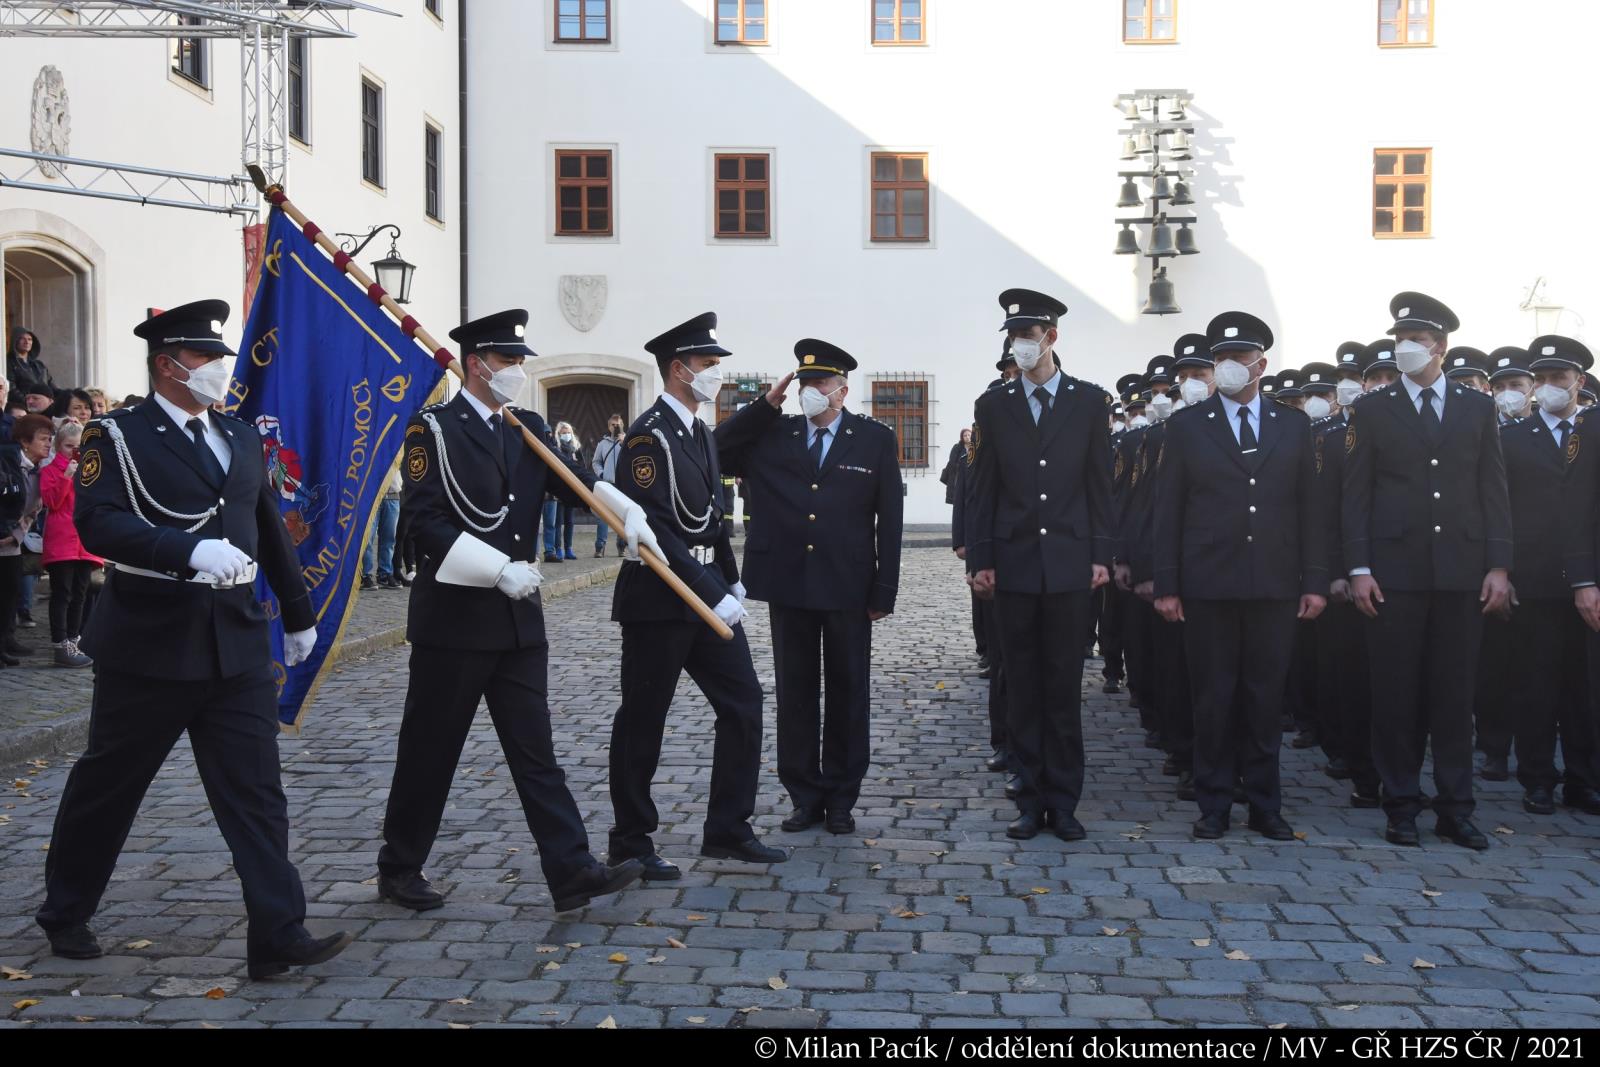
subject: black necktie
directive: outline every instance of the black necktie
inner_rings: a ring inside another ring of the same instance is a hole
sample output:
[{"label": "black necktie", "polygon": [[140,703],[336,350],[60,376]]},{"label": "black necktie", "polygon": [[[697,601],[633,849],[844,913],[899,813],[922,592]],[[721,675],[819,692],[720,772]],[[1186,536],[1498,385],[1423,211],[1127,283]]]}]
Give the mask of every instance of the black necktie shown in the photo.
[{"label": "black necktie", "polygon": [[1438,414],[1433,406],[1437,396],[1432,388],[1426,388],[1421,391],[1421,407],[1420,412],[1426,433],[1430,441],[1438,442],[1440,435],[1441,426]]},{"label": "black necktie", "polygon": [[1563,454],[1565,453],[1570,432],[1572,428],[1572,423],[1568,420],[1562,420],[1558,425],[1558,445]]},{"label": "black necktie", "polygon": [[508,460],[505,436],[503,432],[503,419],[501,414],[497,412],[490,416],[488,421],[496,441],[496,445],[501,462],[505,464]]},{"label": "black necktie", "polygon": [[1239,436],[1241,451],[1246,454],[1255,452],[1258,445],[1257,438],[1251,426],[1249,418],[1250,412],[1249,407],[1241,406],[1239,410],[1240,429]]},{"label": "black necktie", "polygon": [[1038,424],[1042,429],[1051,410],[1051,404],[1052,398],[1050,392],[1043,386],[1038,386],[1033,394],[1040,406]]},{"label": "black necktie", "polygon": [[705,424],[697,418],[694,420],[693,437],[699,449],[701,457],[706,466],[708,473],[710,468],[709,455],[705,430]]},{"label": "black necktie", "polygon": [[823,450],[826,437],[829,432],[828,428],[821,428],[814,433],[812,443],[809,449],[815,471],[820,471],[823,460]]},{"label": "black necktie", "polygon": [[196,459],[207,476],[219,487],[225,482],[225,473],[217,457],[206,441],[206,432],[204,423],[198,417],[189,419],[186,426],[191,435],[193,448]]}]

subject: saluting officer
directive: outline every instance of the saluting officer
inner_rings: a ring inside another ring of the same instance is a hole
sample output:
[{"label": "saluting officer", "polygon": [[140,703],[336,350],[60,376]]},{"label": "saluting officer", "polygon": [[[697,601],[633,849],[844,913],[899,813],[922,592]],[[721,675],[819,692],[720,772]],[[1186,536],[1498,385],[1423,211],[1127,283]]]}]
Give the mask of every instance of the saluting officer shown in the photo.
[{"label": "saluting officer", "polygon": [[1446,305],[1418,292],[1397,294],[1390,306],[1400,382],[1368,397],[1354,409],[1347,431],[1342,507],[1344,554],[1356,606],[1368,619],[1369,654],[1379,683],[1373,685],[1374,760],[1382,780],[1389,842],[1416,846],[1424,740],[1431,737],[1437,795],[1434,805],[1439,836],[1467,848],[1486,849],[1486,837],[1470,822],[1473,810],[1471,714],[1474,677],[1461,667],[1477,658],[1485,614],[1504,613],[1510,597],[1511,521],[1504,462],[1492,404],[1481,393],[1447,383],[1441,368],[1449,336],[1459,321]]},{"label": "saluting officer", "polygon": [[[650,794],[667,716],[680,675],[686,670],[710,703],[715,716],[713,762],[701,856],[764,863],[784,862],[788,852],[760,843],[749,823],[755,808],[761,757],[763,697],[743,627],[745,590],[719,505],[720,462],[711,432],[696,414],[699,404],[714,402],[722,385],[721,360],[733,354],[716,340],[717,315],[709,311],[665,332],[643,346],[654,356],[664,384],[663,394],[627,431],[617,469],[619,487],[645,509],[671,570],[734,631],[732,640],[722,640],[648,566],[625,561],[614,590],[613,617],[622,627],[621,700],[611,734],[610,789],[616,823],[610,833],[611,860],[639,859],[649,881],[678,879],[682,872],[656,852],[651,836],[658,828],[658,812]],[[781,379],[761,403],[780,408],[791,376]],[[754,530],[771,504],[753,492]]]},{"label": "saluting officer", "polygon": [[1242,311],[1215,316],[1206,332],[1218,393],[1170,423],[1158,465],[1154,513],[1156,611],[1169,622],[1183,621],[1195,717],[1194,778],[1201,815],[1194,827],[1195,838],[1216,839],[1228,831],[1235,779],[1241,780],[1249,803],[1249,828],[1275,840],[1293,840],[1293,830],[1282,816],[1279,762],[1281,706],[1295,638],[1294,620],[1314,620],[1325,607],[1327,580],[1323,514],[1317,507],[1310,421],[1301,411],[1264,401],[1258,391],[1274,336],[1263,321]]},{"label": "saluting officer", "polygon": [[[604,867],[591,855],[582,820],[553,750],[548,701],[548,646],[538,585],[535,536],[546,492],[574,506],[582,503],[575,492],[526,447],[520,433],[505,422],[505,411],[527,382],[523,361],[536,353],[524,341],[528,312],[516,308],[465,323],[449,333],[461,348],[465,385],[452,401],[421,410],[408,424],[405,436],[403,514],[423,560],[409,601],[407,639],[412,645],[410,675],[378,862],[380,897],[422,912],[445,903],[422,872],[433,845],[466,737],[480,701],[486,700],[558,913],[577,909],[640,878],[637,862]],[[510,407],[518,422],[546,443],[595,494],[624,518],[623,535],[636,555],[638,543],[655,544],[640,508],[559,451],[546,423],[534,412]]]},{"label": "saluting officer", "polygon": [[1107,583],[1117,538],[1111,490],[1111,449],[1106,414],[1111,397],[1099,387],[1065,376],[1049,357],[1059,337],[1058,323],[1068,308],[1053,297],[1026,289],[1010,289],[999,297],[1022,378],[979,399],[974,444],[974,537],[968,549],[977,589],[994,593],[1000,641],[1005,642],[1009,709],[1008,734],[1021,769],[1018,818],[1007,827],[1008,837],[1028,840],[1048,825],[1063,840],[1081,840],[1086,832],[1074,815],[1084,781],[1084,750],[1081,719],[1082,647],[1092,590]]},{"label": "saluting officer", "polygon": [[[795,343],[802,415],[786,416],[765,401],[755,401],[715,430],[722,467],[747,480],[762,509],[746,545],[743,572],[748,598],[769,603],[775,666],[779,776],[795,805],[782,829],[798,832],[825,821],[829,833],[842,834],[854,831],[852,811],[870,761],[870,681],[872,624],[893,613],[898,586],[902,528],[903,494],[896,437],[890,427],[847,411],[848,375],[858,364],[848,352],[825,341],[808,338]],[[824,661],[826,665],[826,711],[823,716]]]},{"label": "saluting officer", "polygon": [[315,939],[303,927],[306,908],[301,880],[288,855],[288,821],[278,757],[277,689],[266,617],[253,589],[258,572],[264,572],[282,610],[287,667],[300,663],[315,645],[315,618],[293,546],[267,480],[254,428],[212,408],[226,397],[229,375],[222,358],[235,354],[220,337],[230,307],[219,299],[179,306],[145,320],[133,332],[147,342],[151,396],[144,403],[93,419],[82,435],[74,521],[85,548],[113,562],[82,642],[97,664],[87,751],[69,772],[46,861],[46,898],[36,915],[58,957],[96,959],[103,950],[88,927],[147,789],[181,734],[188,732],[198,770],[242,885],[248,914],[247,963],[252,980],[333,958],[354,940],[346,931]]}]

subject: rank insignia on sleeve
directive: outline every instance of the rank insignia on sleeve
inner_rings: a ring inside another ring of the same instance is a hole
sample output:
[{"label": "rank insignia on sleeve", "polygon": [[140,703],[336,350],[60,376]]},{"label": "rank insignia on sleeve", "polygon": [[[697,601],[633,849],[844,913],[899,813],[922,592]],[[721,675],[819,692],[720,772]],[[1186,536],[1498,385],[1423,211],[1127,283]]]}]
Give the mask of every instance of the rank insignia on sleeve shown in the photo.
[{"label": "rank insignia on sleeve", "polygon": [[1569,464],[1574,463],[1579,453],[1580,443],[1580,434],[1576,429],[1570,434],[1566,449],[1566,462]]},{"label": "rank insignia on sleeve", "polygon": [[642,489],[649,489],[653,484],[656,477],[656,466],[654,458],[650,456],[639,456],[632,461],[631,468],[634,481],[637,486]]},{"label": "rank insignia on sleeve", "polygon": [[80,442],[80,446],[95,438],[102,436],[103,432],[100,426],[96,424],[92,424],[83,431]]},{"label": "rank insignia on sleeve", "polygon": [[421,434],[426,432],[426,427],[420,424],[409,426],[407,429],[405,435],[408,438],[413,435]]},{"label": "rank insignia on sleeve", "polygon": [[1113,477],[1115,481],[1121,481],[1125,472],[1125,458],[1120,449],[1116,454],[1114,464]]},{"label": "rank insignia on sleeve", "polygon": [[643,435],[638,435],[628,439],[624,447],[630,448],[637,446],[649,445],[654,443],[654,438],[647,434]]},{"label": "rank insignia on sleeve", "polygon": [[86,488],[92,486],[102,473],[102,461],[97,449],[92,449],[83,454],[79,467],[78,473],[81,486]]},{"label": "rank insignia on sleeve", "polygon": [[407,471],[411,481],[420,481],[426,475],[428,468],[427,452],[419,445],[410,449],[407,455]]},{"label": "rank insignia on sleeve", "polygon": [[1345,435],[1344,444],[1346,454],[1351,453],[1356,445],[1357,437],[1355,426],[1348,427]]}]

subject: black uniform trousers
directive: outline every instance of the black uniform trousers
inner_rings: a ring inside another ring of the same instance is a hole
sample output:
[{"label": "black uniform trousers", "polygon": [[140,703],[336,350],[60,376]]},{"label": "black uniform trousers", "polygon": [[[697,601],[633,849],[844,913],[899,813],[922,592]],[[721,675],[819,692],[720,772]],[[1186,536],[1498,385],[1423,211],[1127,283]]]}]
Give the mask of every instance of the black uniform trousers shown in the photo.
[{"label": "black uniform trousers", "polygon": [[1153,632],[1157,616],[1151,603],[1136,595],[1128,594],[1125,599],[1123,617],[1124,653],[1126,665],[1126,682],[1132,703],[1140,710],[1141,727],[1147,731],[1159,729],[1159,717],[1151,674],[1158,668],[1153,662]]},{"label": "black uniform trousers", "polygon": [[988,656],[988,637],[985,623],[984,602],[975,592],[970,594],[972,609],[972,625],[975,642],[975,651],[980,658]]},{"label": "black uniform trousers", "polygon": [[498,651],[463,650],[413,645],[410,674],[378,864],[381,873],[392,876],[421,871],[434,844],[461,754],[480,701],[485,701],[536,845],[547,884],[557,887],[593,863],[582,819],[554,753],[547,692],[548,645],[543,642],[517,649]]},{"label": "black uniform trousers", "polygon": [[1184,633],[1194,708],[1194,774],[1197,803],[1203,815],[1230,815],[1235,782],[1242,782],[1251,810],[1273,815],[1281,810],[1279,757],[1283,700],[1296,630],[1296,600],[1213,600],[1184,598]]},{"label": "black uniform trousers", "polygon": [[1364,617],[1352,603],[1330,603],[1317,622],[1323,626],[1318,638],[1320,687],[1331,702],[1326,727],[1332,731],[1334,750],[1328,754],[1342,756],[1349,767],[1352,787],[1363,796],[1374,797],[1379,793],[1379,779],[1373,763],[1372,704],[1373,677],[1370,670]]},{"label": "black uniform trousers", "polygon": [[1294,638],[1285,690],[1286,713],[1292,717],[1296,729],[1320,733],[1315,683],[1315,637],[1314,622],[1308,623],[1297,619],[1293,624]]},{"label": "black uniform trousers", "polygon": [[301,880],[288,855],[287,805],[280,778],[276,684],[268,665],[235,677],[198,681],[172,681],[97,668],[87,749],[72,769],[64,787],[45,864],[46,896],[36,920],[49,933],[87,922],[99,904],[148,787],[182,734],[188,733],[198,773],[241,882],[249,921],[247,950],[252,958],[267,955],[299,937],[306,908]]},{"label": "black uniform trousers", "polygon": [[1126,599],[1132,595],[1110,584],[1098,590],[1100,617],[1099,632],[1099,647],[1103,662],[1102,676],[1108,680],[1121,681],[1125,675],[1123,660]]},{"label": "black uniform trousers", "polygon": [[1082,793],[1085,757],[1081,718],[1083,660],[1080,642],[1091,605],[1089,590],[1064,593],[1023,593],[996,591],[995,600],[998,640],[1006,647],[1007,734],[1013,765],[1023,781],[1016,802],[1022,812],[1062,811],[1072,815]]},{"label": "black uniform trousers", "polygon": [[870,676],[872,625],[865,608],[837,611],[820,611],[774,605],[769,606],[774,653],[777,718],[777,762],[779,777],[797,808],[847,812],[853,808],[870,763]]},{"label": "black uniform trousers", "polygon": [[[1570,598],[1528,598],[1516,607],[1511,621],[1514,659],[1525,682],[1523,699],[1519,700],[1514,733],[1518,779],[1524,789],[1553,788],[1562,780],[1569,789],[1593,788],[1590,776],[1593,753],[1585,646],[1587,629]],[[1555,764],[1555,750],[1559,733],[1564,771],[1558,775]]]},{"label": "black uniform trousers", "polygon": [[1475,670],[1474,716],[1477,749],[1489,756],[1506,759],[1511,753],[1515,728],[1513,723],[1514,679],[1521,676],[1526,664],[1513,660],[1513,623],[1491,616],[1484,619],[1479,653]]},{"label": "black uniform trousers", "polygon": [[[1006,728],[1008,712],[1004,671],[1005,657],[1003,641],[995,639],[988,650],[990,670],[988,693],[989,730],[991,747],[997,751],[1009,749]],[[979,601],[984,627],[988,632],[998,634],[993,598]]]},{"label": "black uniform trousers", "polygon": [[658,827],[658,812],[650,794],[660,757],[665,722],[681,674],[686,671],[710,703],[715,717],[713,761],[702,843],[733,846],[755,837],[748,823],[754,812],[761,758],[763,693],[755,673],[743,625],[733,627],[734,638],[725,641],[697,620],[622,623],[621,703],[613,724],[610,755],[610,793],[616,818],[609,845],[612,862],[651,855],[655,851],[650,836]]},{"label": "black uniform trousers", "polygon": [[1158,616],[1153,627],[1152,644],[1156,668],[1153,679],[1161,712],[1160,725],[1164,746],[1180,771],[1193,770],[1194,761],[1195,723],[1191,684],[1187,663],[1185,622],[1169,623]]},{"label": "black uniform trousers", "polygon": [[1480,647],[1483,615],[1476,591],[1386,591],[1376,619],[1366,620],[1369,660],[1375,672],[1372,689],[1372,748],[1374,764],[1382,784],[1384,809],[1390,818],[1415,818],[1420,811],[1420,777],[1426,743],[1431,739],[1437,797],[1432,808],[1439,817],[1466,818],[1473,814],[1472,765],[1472,714],[1475,673],[1463,666],[1475,663]]}]

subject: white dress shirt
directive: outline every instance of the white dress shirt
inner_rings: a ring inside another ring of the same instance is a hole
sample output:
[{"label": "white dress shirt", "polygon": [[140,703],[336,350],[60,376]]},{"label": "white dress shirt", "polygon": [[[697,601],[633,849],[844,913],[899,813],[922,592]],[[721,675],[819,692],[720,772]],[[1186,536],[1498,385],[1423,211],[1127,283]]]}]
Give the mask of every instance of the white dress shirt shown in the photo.
[{"label": "white dress shirt", "polygon": [[1400,379],[1409,397],[1414,409],[1420,414],[1422,409],[1420,397],[1425,388],[1433,392],[1437,398],[1433,405],[1435,413],[1442,421],[1443,411],[1446,398],[1448,381],[1442,373],[1431,385],[1424,387],[1418,384],[1409,375],[1401,375]]},{"label": "white dress shirt", "polygon": [[230,445],[220,430],[214,425],[209,408],[198,413],[191,415],[158,393],[152,392],[156,402],[184,437],[193,440],[187,425],[191,419],[199,418],[205,429],[205,441],[215,455],[225,474],[230,468],[232,455]]},{"label": "white dress shirt", "polygon": [[697,413],[686,406],[680,401],[668,393],[662,392],[661,397],[679,418],[686,429],[692,432],[699,421]]},{"label": "white dress shirt", "polygon": [[1049,380],[1041,385],[1033,383],[1024,377],[1019,379],[1019,383],[1025,388],[1030,410],[1037,425],[1042,419],[1043,409],[1034,392],[1040,388],[1044,388],[1051,398],[1052,408],[1054,407],[1062,377],[1059,368]]},{"label": "white dress shirt", "polygon": [[460,391],[469,404],[488,425],[493,429],[493,424],[489,421],[492,416],[499,413],[490,408],[468,390],[464,389]]}]

